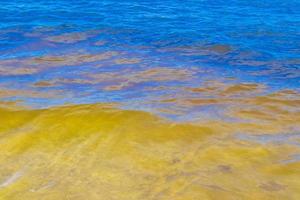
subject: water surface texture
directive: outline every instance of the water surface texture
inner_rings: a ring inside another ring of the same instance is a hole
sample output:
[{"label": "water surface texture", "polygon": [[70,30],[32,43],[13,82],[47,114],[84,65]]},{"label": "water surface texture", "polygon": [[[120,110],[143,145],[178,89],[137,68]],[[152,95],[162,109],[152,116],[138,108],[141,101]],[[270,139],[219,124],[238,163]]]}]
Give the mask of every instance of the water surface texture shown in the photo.
[{"label": "water surface texture", "polygon": [[183,1],[175,0],[149,1],[73,0],[1,0],[0,6],[0,199],[49,200],[60,199],[133,200],[147,199],[151,200],[240,199],[300,199],[300,0],[253,1],[239,0],[222,1],[194,0]]}]

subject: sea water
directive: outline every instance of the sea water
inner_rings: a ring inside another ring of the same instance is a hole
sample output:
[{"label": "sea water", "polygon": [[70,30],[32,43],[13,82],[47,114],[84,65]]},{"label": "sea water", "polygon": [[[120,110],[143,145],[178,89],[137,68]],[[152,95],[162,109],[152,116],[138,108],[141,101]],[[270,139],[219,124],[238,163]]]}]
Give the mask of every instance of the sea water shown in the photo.
[{"label": "sea water", "polygon": [[161,1],[65,0],[50,1],[42,0],[1,0],[0,6],[0,199],[131,199],[282,199],[300,199],[300,188],[300,92],[300,4],[299,0],[249,1],[165,0]]}]

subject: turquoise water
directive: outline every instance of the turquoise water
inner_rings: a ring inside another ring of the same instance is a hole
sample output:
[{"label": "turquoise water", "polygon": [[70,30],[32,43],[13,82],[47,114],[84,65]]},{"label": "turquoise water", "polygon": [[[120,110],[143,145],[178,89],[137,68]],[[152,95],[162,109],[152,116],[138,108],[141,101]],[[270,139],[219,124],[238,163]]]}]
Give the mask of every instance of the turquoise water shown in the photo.
[{"label": "turquoise water", "polygon": [[[186,92],[186,88],[199,87],[215,84],[258,84],[267,88],[264,94],[286,89],[299,91],[300,69],[300,4],[299,0],[289,1],[280,0],[272,1],[177,1],[117,1],[107,0],[103,1],[87,0],[30,1],[6,0],[0,2],[0,85],[3,90],[11,90],[0,96],[2,100],[16,100],[35,107],[44,107],[72,103],[117,102],[129,108],[155,111],[167,107],[159,101],[167,96],[169,98],[190,96]],[[89,58],[84,57],[102,54],[102,58]],[[156,72],[146,71],[154,68],[158,68]],[[208,106],[201,110],[212,109]],[[186,107],[179,109],[186,111]]]}]

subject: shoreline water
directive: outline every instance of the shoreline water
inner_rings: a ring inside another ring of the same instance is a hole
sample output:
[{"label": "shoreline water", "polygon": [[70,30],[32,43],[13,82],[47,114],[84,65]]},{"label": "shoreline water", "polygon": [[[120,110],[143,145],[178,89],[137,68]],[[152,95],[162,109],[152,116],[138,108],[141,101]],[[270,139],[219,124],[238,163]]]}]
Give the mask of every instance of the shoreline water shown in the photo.
[{"label": "shoreline water", "polygon": [[183,2],[178,0],[151,1],[79,0],[38,0],[1,0],[0,5],[0,200],[54,200],[58,199],[87,200],[148,200],[169,199],[174,200],[225,199],[300,199],[300,88],[300,5],[298,0],[250,1],[231,0],[227,1],[196,0]]},{"label": "shoreline water", "polygon": [[[159,198],[186,199],[198,197],[206,199],[214,199],[223,198],[227,199],[238,198],[251,199],[258,198],[262,199],[287,198],[297,199],[299,194],[297,189],[300,185],[299,178],[299,160],[293,160],[299,151],[299,143],[289,143],[290,140],[299,140],[299,135],[278,142],[266,141],[262,143],[255,140],[235,136],[232,131],[228,131],[220,121],[221,126],[208,124],[196,125],[182,123],[178,124],[166,121],[144,112],[120,110],[104,104],[67,106],[41,110],[25,110],[21,109],[14,111],[1,108],[1,116],[5,116],[0,126],[1,142],[0,158],[1,174],[0,197],[4,199],[63,199],[67,197],[80,199],[84,197],[90,199],[148,199]],[[276,133],[269,133],[270,137],[276,137]],[[253,135],[245,133],[245,137]]]}]

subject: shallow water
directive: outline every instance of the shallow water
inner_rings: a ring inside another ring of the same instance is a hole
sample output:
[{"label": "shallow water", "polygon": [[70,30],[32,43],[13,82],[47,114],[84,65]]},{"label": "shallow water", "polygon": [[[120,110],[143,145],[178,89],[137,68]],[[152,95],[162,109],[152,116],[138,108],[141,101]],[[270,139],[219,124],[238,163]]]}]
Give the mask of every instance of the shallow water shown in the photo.
[{"label": "shallow water", "polygon": [[0,199],[196,199],[300,199],[300,193],[300,135],[300,4],[298,0],[288,1],[196,1],[112,1],[79,0],[37,1],[5,0],[0,3]]}]

